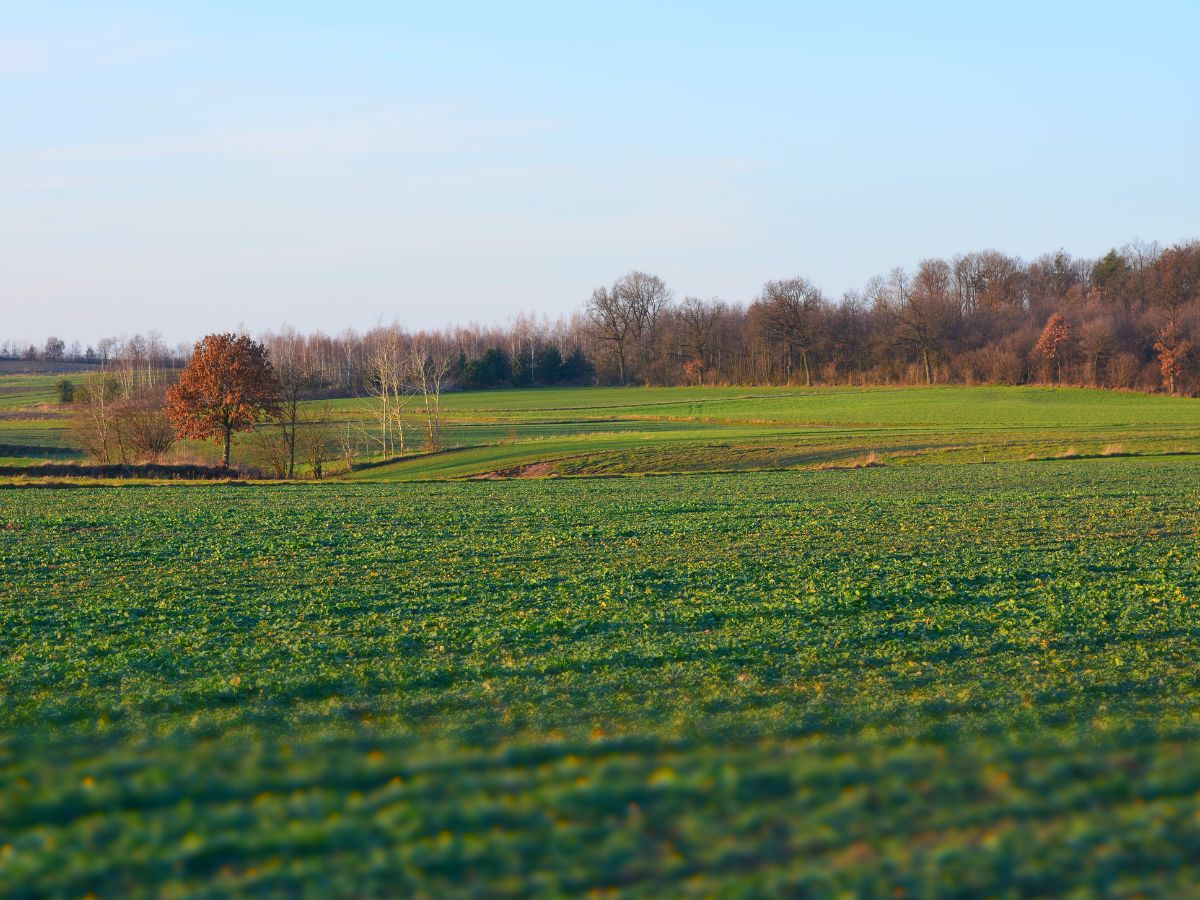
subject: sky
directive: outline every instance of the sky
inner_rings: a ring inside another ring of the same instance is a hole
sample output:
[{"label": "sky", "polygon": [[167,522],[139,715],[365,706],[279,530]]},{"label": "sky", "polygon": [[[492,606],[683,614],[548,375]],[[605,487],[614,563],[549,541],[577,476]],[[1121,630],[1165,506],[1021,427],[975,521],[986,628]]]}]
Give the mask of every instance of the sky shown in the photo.
[{"label": "sky", "polygon": [[913,268],[922,258],[993,248],[1028,258],[1059,249],[1092,258],[1133,239],[1173,242],[1200,236],[1200,3],[1188,3],[544,2],[70,2],[0,2],[0,339],[83,341],[155,328],[172,344],[235,328],[339,331],[395,321],[414,329],[470,322],[503,323],[522,311],[553,318],[580,308],[594,288],[636,268],[662,276],[675,293],[748,302],[768,279],[804,275],[834,297],[897,265]]}]

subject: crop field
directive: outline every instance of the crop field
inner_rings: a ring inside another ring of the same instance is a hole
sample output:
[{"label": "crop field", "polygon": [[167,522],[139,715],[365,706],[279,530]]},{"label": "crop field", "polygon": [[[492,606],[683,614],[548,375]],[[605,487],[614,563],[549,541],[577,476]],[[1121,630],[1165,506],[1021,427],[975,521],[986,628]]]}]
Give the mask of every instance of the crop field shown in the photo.
[{"label": "crop field", "polygon": [[[1115,452],[1157,455],[1200,452],[1200,404],[1193,400],[1073,389],[948,387],[928,389],[601,389],[475,392],[447,395],[451,453],[420,454],[360,467],[345,476],[362,481],[417,481],[452,478],[656,474],[811,468],[851,464],[873,453],[893,464],[1022,460],[1058,456],[1096,456]],[[344,401],[338,411],[348,415],[355,401]]]},{"label": "crop field", "polygon": [[[0,485],[0,896],[256,893],[568,895],[600,891],[632,896],[762,894],[933,896],[1076,893],[1118,896],[1195,893],[1200,878],[1200,762],[1191,750],[1200,734],[1200,401],[1078,389],[945,387],[928,389],[567,389],[446,394],[448,450],[386,459],[368,453],[327,483],[61,485],[18,476]],[[69,455],[68,408],[54,401],[52,376],[0,376],[0,457],[25,463]],[[316,403],[342,427],[370,437],[368,401],[352,398]]]},{"label": "crop field", "polygon": [[75,455],[68,446],[65,436],[67,417],[54,395],[54,382],[61,376],[45,375],[17,375],[0,373],[0,465],[20,465],[50,459],[58,460]]},{"label": "crop field", "polygon": [[[312,402],[308,405],[333,419],[336,440],[349,434],[357,448],[352,472],[339,462],[330,467],[352,481],[414,481],[524,475],[613,475],[789,469],[845,464],[874,452],[891,464],[1025,460],[1029,457],[1086,456],[1120,453],[1155,455],[1200,452],[1200,400],[1120,392],[1047,387],[951,387],[876,389],[794,388],[567,388],[454,392],[444,395],[446,453],[423,452],[417,400],[409,403],[408,442],[412,452],[400,457],[381,458],[373,402],[362,397]],[[68,436],[70,406],[54,403],[52,376],[0,376],[0,464],[20,465],[79,456]],[[190,458],[214,462],[219,451],[215,443],[184,442],[180,450]],[[234,459],[254,463],[248,437],[236,438]]]},{"label": "crop field", "polygon": [[[561,895],[610,891],[624,895],[1178,895],[1200,891],[1200,674],[1200,459],[1171,455],[963,463],[937,461],[873,468],[686,474],[652,478],[575,478],[226,486],[0,487],[0,895],[266,894]],[[1116,412],[1105,428],[1161,425]]]}]

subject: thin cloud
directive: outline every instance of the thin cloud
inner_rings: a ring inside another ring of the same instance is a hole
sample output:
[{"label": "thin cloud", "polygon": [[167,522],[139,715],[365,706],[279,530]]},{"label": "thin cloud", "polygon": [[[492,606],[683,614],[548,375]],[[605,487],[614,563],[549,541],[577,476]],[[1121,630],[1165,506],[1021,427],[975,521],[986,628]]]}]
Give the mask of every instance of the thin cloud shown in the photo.
[{"label": "thin cloud", "polygon": [[45,34],[0,34],[0,76],[55,77],[122,67],[135,67],[158,63],[213,47],[212,42],[172,35],[147,33],[141,30],[122,26],[108,26],[84,31],[67,31]]},{"label": "thin cloud", "polygon": [[[445,105],[435,105],[396,109],[382,109],[333,115],[318,113],[262,126],[239,125],[133,140],[67,144],[42,148],[37,152],[20,154],[25,161],[42,160],[68,162],[147,162],[211,158],[286,161],[343,159],[387,153],[428,156],[543,135],[557,127],[549,120],[487,120],[474,109]],[[9,162],[19,161],[9,154]]]}]

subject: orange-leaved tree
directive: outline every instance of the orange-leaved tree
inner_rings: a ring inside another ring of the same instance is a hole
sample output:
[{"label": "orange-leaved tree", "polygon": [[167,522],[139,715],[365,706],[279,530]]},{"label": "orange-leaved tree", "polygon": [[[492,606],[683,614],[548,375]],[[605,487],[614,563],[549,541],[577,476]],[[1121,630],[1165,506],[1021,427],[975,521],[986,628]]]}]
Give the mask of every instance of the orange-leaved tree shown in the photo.
[{"label": "orange-leaved tree", "polygon": [[1183,374],[1184,362],[1191,348],[1191,343],[1182,337],[1176,322],[1169,320],[1159,333],[1159,339],[1153,344],[1159,359],[1161,376],[1163,385],[1172,396],[1176,393],[1177,382]]},{"label": "orange-leaved tree", "polygon": [[1072,337],[1072,330],[1069,321],[1059,313],[1054,313],[1049,318],[1040,336],[1035,349],[1050,360],[1054,368],[1054,377],[1055,383],[1061,381],[1061,371],[1062,361]]},{"label": "orange-leaved tree", "polygon": [[244,335],[211,334],[196,344],[191,358],[176,384],[167,391],[166,413],[180,434],[189,438],[203,440],[217,435],[224,438],[224,465],[229,466],[231,436],[234,431],[251,430],[256,422],[277,412],[280,393],[279,383],[264,346]]}]

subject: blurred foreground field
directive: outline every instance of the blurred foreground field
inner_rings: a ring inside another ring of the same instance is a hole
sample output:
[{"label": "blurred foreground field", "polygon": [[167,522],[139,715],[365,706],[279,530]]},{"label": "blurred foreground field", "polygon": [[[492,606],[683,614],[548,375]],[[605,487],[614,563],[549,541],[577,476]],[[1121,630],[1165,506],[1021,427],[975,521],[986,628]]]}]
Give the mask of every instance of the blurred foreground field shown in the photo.
[{"label": "blurred foreground field", "polygon": [[570,894],[610,888],[632,896],[793,893],[952,896],[987,894],[1176,895],[1200,890],[1200,675],[1200,464],[1191,455],[599,479],[555,479],[396,484],[0,488],[0,895],[186,895],[239,892],[412,896]]}]

